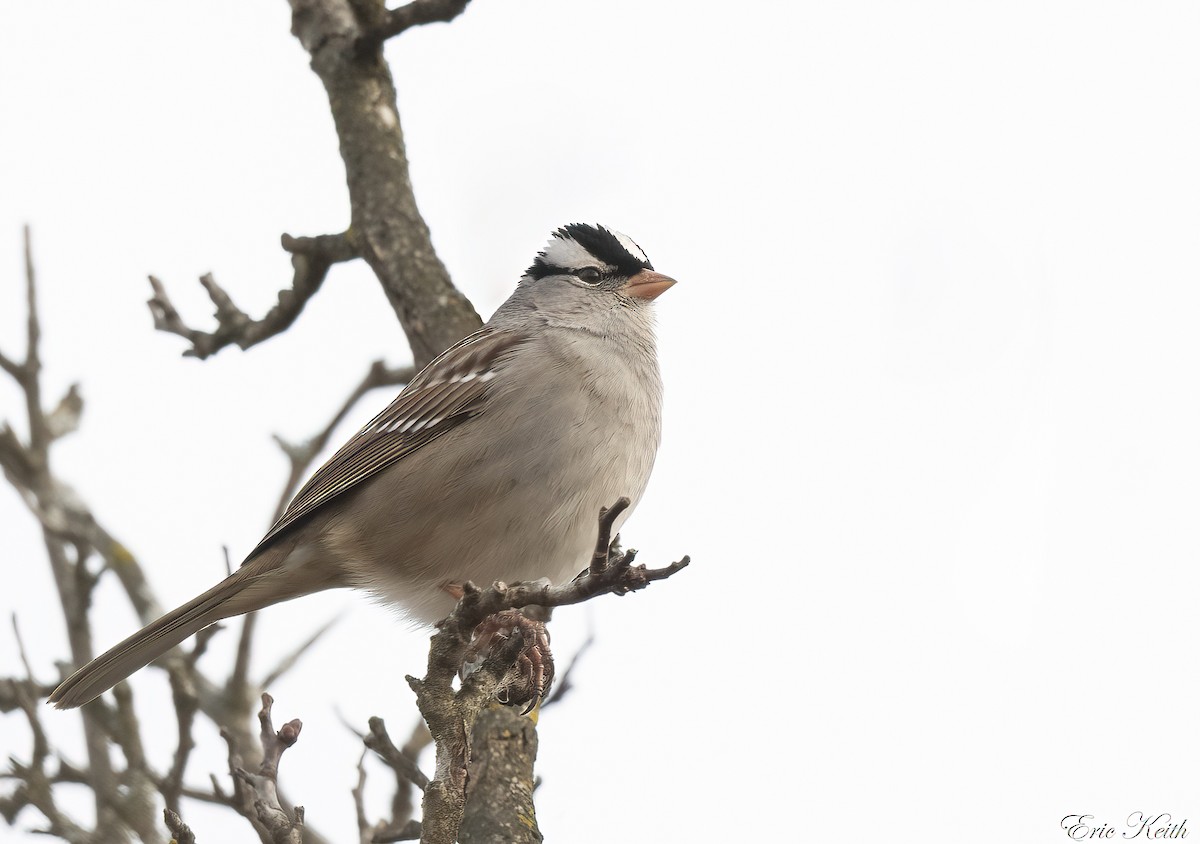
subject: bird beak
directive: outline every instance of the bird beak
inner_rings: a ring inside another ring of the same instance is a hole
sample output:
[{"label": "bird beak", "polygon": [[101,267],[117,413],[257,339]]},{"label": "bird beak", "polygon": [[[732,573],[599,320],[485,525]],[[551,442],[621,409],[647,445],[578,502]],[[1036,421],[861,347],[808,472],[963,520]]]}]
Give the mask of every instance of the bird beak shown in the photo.
[{"label": "bird beak", "polygon": [[659,273],[648,270],[642,270],[630,278],[620,291],[631,297],[652,300],[656,298],[676,283],[674,279]]}]

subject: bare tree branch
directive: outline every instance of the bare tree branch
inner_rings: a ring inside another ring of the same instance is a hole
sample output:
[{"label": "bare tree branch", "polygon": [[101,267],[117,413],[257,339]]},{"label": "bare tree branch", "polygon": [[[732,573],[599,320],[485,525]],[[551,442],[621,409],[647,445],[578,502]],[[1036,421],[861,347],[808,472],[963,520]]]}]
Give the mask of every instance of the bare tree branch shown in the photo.
[{"label": "bare tree branch", "polygon": [[363,738],[365,746],[376,753],[396,774],[399,784],[411,783],[423,791],[427,786],[430,779],[419,769],[415,758],[408,756],[395,746],[387,732],[383,719],[373,716],[369,721],[369,734]]},{"label": "bare tree branch", "polygon": [[544,711],[548,706],[561,702],[574,686],[573,681],[575,671],[580,659],[595,643],[594,632],[589,625],[588,636],[576,651],[566,669],[558,675],[553,693],[543,701],[540,708]]},{"label": "bare tree branch", "polygon": [[14,755],[10,756],[7,776],[19,783],[13,793],[0,797],[0,813],[10,825],[23,809],[31,806],[42,814],[49,825],[43,832],[61,837],[72,844],[83,844],[90,841],[90,834],[58,808],[52,789],[54,779],[46,772],[46,764],[50,754],[50,745],[40,719],[38,703],[42,691],[34,679],[16,619],[14,614],[12,623],[20,657],[26,672],[24,679],[7,679],[2,682],[4,711],[10,711],[10,706],[21,709],[29,724],[32,736],[32,746],[29,763],[21,763]]},{"label": "bare tree branch", "polygon": [[258,614],[254,612],[243,616],[233,668],[226,680],[224,688],[224,696],[230,705],[240,710],[251,698],[252,694],[249,683],[250,661]]},{"label": "bare tree branch", "polygon": [[[415,807],[413,791],[402,780],[398,774],[396,780],[396,788],[391,802],[392,820],[392,827],[401,827],[400,832],[412,832],[414,822],[412,818]],[[408,739],[400,748],[401,754],[415,765],[424,749],[433,744],[433,739],[424,720],[417,718]],[[414,837],[420,837],[419,827]],[[401,825],[404,820],[408,821]]]},{"label": "bare tree branch", "polygon": [[449,22],[461,14],[471,0],[416,0],[389,11],[381,0],[354,0],[353,4],[363,28],[359,50],[365,51],[413,27],[438,22]]},{"label": "bare tree branch", "polygon": [[340,616],[335,616],[316,630],[305,640],[294,648],[277,663],[257,685],[260,688],[268,688],[272,686],[298,663],[301,657],[338,623]]},{"label": "bare tree branch", "polygon": [[32,251],[30,226],[26,225],[23,231],[23,237],[27,306],[27,338],[25,359],[23,365],[25,380],[21,383],[28,396],[27,403],[31,452],[44,454],[48,441],[41,401],[40,380],[41,367],[40,352],[40,321],[37,304],[37,293],[36,274]]},{"label": "bare tree branch", "polygon": [[[359,808],[359,835],[363,843],[392,842],[421,838],[421,823],[413,819],[413,787],[424,789],[429,780],[416,764],[416,760],[425,744],[410,738],[403,748],[397,748],[388,733],[381,718],[370,718],[370,731],[366,736],[359,734],[367,750],[372,750],[391,770],[397,784],[391,799],[391,818],[371,824],[367,819],[365,809],[361,807],[362,787],[366,782],[365,759],[359,759],[359,784],[354,791],[355,803]],[[424,722],[420,722],[416,735],[428,735]]]},{"label": "bare tree branch", "polygon": [[370,844],[375,832],[375,828],[370,822],[367,817],[364,798],[367,775],[365,761],[368,752],[365,748],[360,755],[357,767],[358,778],[355,786],[351,792],[356,811],[356,821],[359,833],[359,844]]},{"label": "bare tree branch", "polygon": [[[300,844],[304,839],[304,809],[298,806],[289,812],[279,794],[277,784],[279,765],[282,754],[297,741],[303,724],[297,719],[290,721],[277,731],[273,727],[271,712],[274,700],[268,693],[262,693],[262,707],[259,713],[261,760],[256,773],[251,773],[245,769],[235,743],[227,733],[223,733],[229,747],[229,768],[234,780],[234,792],[229,804],[250,821],[264,844]],[[223,799],[223,793],[214,778],[213,794]]]},{"label": "bare tree branch", "polygon": [[273,727],[271,713],[273,698],[264,692],[259,716],[261,727],[262,760],[257,773],[253,774],[239,768],[234,771],[235,777],[244,781],[255,791],[254,807],[258,820],[270,833],[274,844],[301,844],[304,819],[304,808],[297,806],[291,813],[281,804],[277,788],[278,769],[282,754],[298,740],[302,725],[298,718],[285,724],[277,732]]},{"label": "bare tree branch", "polygon": [[0,369],[2,369],[15,379],[19,381],[23,376],[23,365],[17,363],[8,357],[0,350]]},{"label": "bare tree branch", "polygon": [[166,807],[163,811],[164,817],[164,822],[172,836],[172,844],[196,844],[196,837],[191,829],[182,819],[178,813]]},{"label": "bare tree branch", "polygon": [[486,844],[501,840],[511,844],[540,844],[542,837],[534,822],[535,812],[533,800],[534,782],[532,774],[538,750],[538,735],[535,721],[517,714],[513,708],[493,705],[480,712],[472,729],[467,800],[459,836],[459,844]]},{"label": "bare tree branch", "polygon": [[183,664],[174,666],[170,671],[170,682],[177,725],[177,747],[170,770],[159,787],[165,801],[167,811],[172,813],[179,812],[187,763],[194,747],[193,728],[195,716],[199,707],[196,664],[211,638],[221,628],[213,626],[199,632],[194,648]]},{"label": "bare tree branch", "polygon": [[156,812],[156,778],[149,768],[143,745],[140,727],[133,705],[132,690],[127,682],[121,682],[113,690],[116,705],[115,718],[109,720],[109,736],[120,747],[127,765],[120,775],[124,799],[116,807],[120,815],[143,841],[154,840],[159,833]]},{"label": "bare tree branch", "polygon": [[83,408],[83,400],[78,390],[78,384],[72,384],[53,411],[46,415],[46,422],[47,434],[51,440],[56,440],[76,431],[80,424]]},{"label": "bare tree branch", "polygon": [[427,225],[418,210],[412,188],[392,77],[378,40],[364,30],[364,18],[377,19],[383,3],[373,9],[368,0],[289,0],[293,12],[291,29],[311,57],[311,66],[326,89],[344,164],[352,212],[352,226],[359,252],[375,273],[408,338],[416,367],[422,367],[440,352],[479,327],[481,321],[468,300],[453,285],[447,271],[434,250]]},{"label": "bare tree branch", "polygon": [[[76,390],[69,391],[57,410],[47,415],[40,406],[39,326],[36,308],[36,279],[26,231],[26,289],[31,315],[28,320],[26,361],[9,362],[25,398],[31,431],[42,432],[24,443],[10,426],[0,426],[0,466],[42,526],[43,538],[67,627],[73,665],[83,665],[92,655],[89,613],[91,594],[100,573],[89,569],[88,559],[98,555],[103,564],[99,571],[116,575],[144,624],[163,614],[139,561],[96,520],[82,500],[49,470],[49,452],[54,440],[73,425],[83,406]],[[20,767],[17,790],[0,801],[7,817],[14,818],[22,806],[34,806],[44,813],[54,834],[78,840],[128,841],[130,828],[149,841],[158,836],[150,792],[157,787],[174,802],[191,791],[180,784],[190,747],[183,737],[192,716],[179,709],[181,741],[171,773],[157,776],[145,765],[136,718],[126,689],[119,689],[117,711],[98,700],[81,709],[88,761],[81,769],[63,767],[53,776],[31,766]],[[241,737],[243,746],[250,746],[246,718],[252,708],[247,701],[236,700],[196,671],[195,664],[208,639],[218,627],[202,633],[189,657],[181,657],[179,648],[160,661],[178,678],[183,670],[195,685],[197,707],[232,737]],[[83,830],[55,809],[51,793],[54,782],[83,781],[94,791],[97,821],[95,830]],[[0,706],[11,698],[14,708],[20,708],[20,696],[31,690],[44,697],[49,690],[39,685],[19,688],[0,679]],[[118,774],[109,753],[110,738],[124,748],[129,766]],[[309,827],[303,829],[305,844],[324,841]],[[177,706],[185,700],[177,695]]]},{"label": "bare tree branch", "polygon": [[[416,694],[418,706],[434,738],[437,749],[435,776],[425,791],[422,841],[428,844],[453,844],[459,834],[466,804],[472,732],[479,713],[492,701],[522,650],[523,640],[515,636],[488,652],[481,666],[464,680],[459,690],[453,689],[454,680],[467,655],[476,629],[489,616],[531,605],[552,607],[578,603],[606,593],[624,595],[681,571],[690,561],[687,556],[661,569],[648,569],[643,565],[633,566],[637,551],[621,552],[611,532],[616,518],[631,505],[627,497],[600,511],[596,553],[589,568],[569,583],[554,587],[548,580],[508,585],[498,582],[483,590],[467,581],[462,598],[432,638],[426,675],[422,680],[411,676],[405,678]],[[536,830],[531,813],[524,829],[532,835]],[[528,787],[532,791],[531,766]]]},{"label": "bare tree branch", "polygon": [[[600,564],[595,557],[589,569],[568,583],[556,586],[545,580],[512,584],[497,583],[484,591],[469,583],[464,588],[464,596],[435,636],[439,637],[453,629],[453,635],[468,635],[485,617],[507,610],[531,605],[555,607],[579,603],[603,594],[625,595],[644,588],[654,581],[666,579],[687,567],[690,562],[689,556],[660,569],[648,569],[643,565],[633,565],[638,551],[631,549],[621,554],[610,555],[606,564]],[[616,517],[630,506],[630,499],[622,497],[609,508],[602,508],[599,519],[597,549],[617,550],[616,542],[611,539],[611,533]]]},{"label": "bare tree branch", "polygon": [[191,346],[184,354],[204,358],[233,342],[245,349],[286,329],[318,289],[332,263],[362,256],[374,271],[407,336],[418,368],[482,323],[476,311],[455,286],[433,248],[429,230],[415,203],[390,69],[381,54],[383,40],[419,24],[452,19],[465,9],[467,0],[417,0],[390,12],[380,0],[290,0],[293,12],[292,31],[312,57],[311,66],[326,88],[346,172],[352,212],[351,226],[346,234],[307,239],[283,238],[284,248],[292,252],[295,271],[292,288],[281,292],[278,304],[261,320],[253,320],[234,304],[228,293],[208,274],[200,279],[216,308],[217,329],[205,332],[187,326],[158,279],[151,277],[154,295],[149,302],[157,328],[186,338]]},{"label": "bare tree branch", "polygon": [[228,767],[233,787],[232,794],[227,795],[221,787],[215,775],[211,776],[212,791],[214,796],[213,802],[225,803],[249,821],[263,844],[273,844],[270,830],[261,822],[255,810],[255,792],[251,785],[237,774],[244,769],[242,756],[236,738],[228,731],[223,729],[220,734],[227,744],[228,752]]},{"label": "bare tree branch", "polygon": [[[24,228],[24,249],[27,310],[25,359],[18,367],[20,375],[14,376],[24,394],[29,436],[24,445],[8,425],[0,430],[0,466],[41,523],[43,538],[66,625],[73,662],[80,666],[92,657],[92,643],[87,614],[95,579],[85,567],[92,547],[85,537],[63,536],[72,525],[77,501],[73,493],[50,473],[49,450],[54,439],[41,401],[40,325],[37,304],[37,286],[29,226]],[[97,819],[96,833],[116,843],[128,838],[119,813],[121,797],[103,725],[95,708],[82,709],[87,755]]]},{"label": "bare tree branch", "polygon": [[281,238],[283,247],[292,254],[293,285],[279,292],[277,302],[262,319],[254,320],[237,306],[229,295],[215,280],[211,273],[201,277],[200,282],[207,292],[216,309],[217,328],[211,332],[188,327],[170,299],[162,282],[152,274],[149,278],[154,294],[148,302],[156,329],[183,337],[191,344],[183,355],[203,359],[233,343],[244,350],[288,329],[324,281],[331,265],[358,257],[349,232],[341,234],[306,238],[295,238],[285,234]]}]

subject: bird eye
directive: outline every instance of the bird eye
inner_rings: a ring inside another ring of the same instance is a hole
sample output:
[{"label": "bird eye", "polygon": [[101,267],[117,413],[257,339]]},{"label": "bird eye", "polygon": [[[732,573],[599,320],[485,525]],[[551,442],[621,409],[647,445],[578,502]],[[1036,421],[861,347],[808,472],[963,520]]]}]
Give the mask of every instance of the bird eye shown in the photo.
[{"label": "bird eye", "polygon": [[578,270],[576,274],[579,279],[590,284],[597,284],[601,279],[601,274],[600,270],[594,267],[585,267]]}]

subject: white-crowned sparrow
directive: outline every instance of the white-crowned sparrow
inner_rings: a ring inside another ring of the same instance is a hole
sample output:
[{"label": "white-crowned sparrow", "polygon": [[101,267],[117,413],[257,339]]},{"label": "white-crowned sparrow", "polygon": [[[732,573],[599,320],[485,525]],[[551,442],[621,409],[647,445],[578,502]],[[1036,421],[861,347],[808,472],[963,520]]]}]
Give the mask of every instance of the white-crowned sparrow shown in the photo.
[{"label": "white-crowned sparrow", "polygon": [[430,624],[448,614],[467,579],[480,584],[548,578],[559,583],[585,568],[593,550],[597,512],[623,495],[637,503],[647,484],[660,437],[661,384],[657,365],[651,302],[675,282],[653,270],[643,251],[630,238],[605,227],[574,224],[559,229],[488,323],[431,362],[395,399],[318,470],[236,572],[205,593],[160,618],[71,675],[49,697],[60,709],[82,705],[212,622],[328,588],[361,587]]}]

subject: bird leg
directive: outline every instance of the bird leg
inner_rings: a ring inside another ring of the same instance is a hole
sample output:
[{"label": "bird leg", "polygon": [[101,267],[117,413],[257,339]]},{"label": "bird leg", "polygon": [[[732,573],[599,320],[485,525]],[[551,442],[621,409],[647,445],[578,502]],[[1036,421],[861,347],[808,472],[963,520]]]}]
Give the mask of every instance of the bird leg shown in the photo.
[{"label": "bird leg", "polygon": [[[518,647],[513,664],[497,688],[496,699],[504,705],[528,705],[522,714],[528,714],[549,689],[554,677],[554,664],[547,631],[543,623],[529,618],[518,610],[505,610],[486,618],[474,629],[465,662],[473,663]],[[516,646],[515,639],[520,639],[520,645]]]}]

